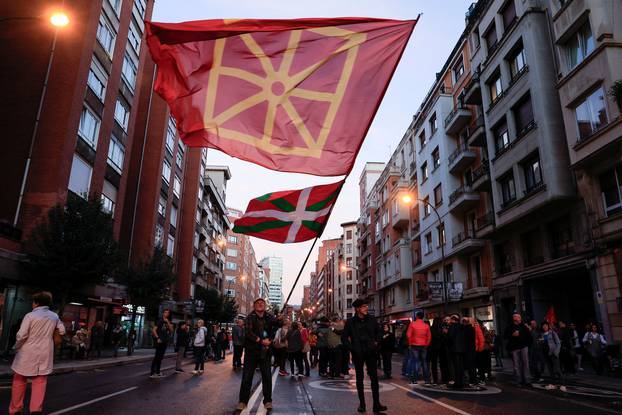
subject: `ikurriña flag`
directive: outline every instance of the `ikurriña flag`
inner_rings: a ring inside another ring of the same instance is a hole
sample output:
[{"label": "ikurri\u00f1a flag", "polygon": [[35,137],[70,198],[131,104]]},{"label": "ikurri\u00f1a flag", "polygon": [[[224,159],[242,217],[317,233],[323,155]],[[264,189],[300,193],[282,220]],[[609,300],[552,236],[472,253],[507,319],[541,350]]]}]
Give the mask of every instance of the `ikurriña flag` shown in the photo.
[{"label": "ikurri\u00f1a flag", "polygon": [[329,217],[330,213],[344,182],[343,180],[336,183],[315,186],[302,189],[269,193],[251,200],[243,216],[235,221],[233,231],[280,243],[290,243],[306,241],[321,236]]},{"label": "ikurri\u00f1a flag", "polygon": [[416,22],[368,18],[328,18],[323,19],[265,20],[208,20],[179,23],[147,23],[147,42],[152,56],[158,67],[155,89],[167,102],[176,120],[181,139],[189,146],[204,146],[218,149],[230,155],[278,171],[299,172],[323,176],[335,176],[349,173]]}]

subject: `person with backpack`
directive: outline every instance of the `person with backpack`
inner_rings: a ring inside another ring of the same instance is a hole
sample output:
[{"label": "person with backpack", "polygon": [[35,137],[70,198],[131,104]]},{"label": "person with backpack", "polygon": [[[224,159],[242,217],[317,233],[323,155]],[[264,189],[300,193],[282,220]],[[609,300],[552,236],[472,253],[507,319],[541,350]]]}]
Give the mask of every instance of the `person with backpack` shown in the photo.
[{"label": "person with backpack", "polygon": [[233,369],[242,368],[242,362],[244,339],[245,335],[244,330],[244,321],[238,318],[237,323],[232,330],[233,354]]},{"label": "person with backpack", "polygon": [[335,379],[344,379],[341,366],[342,362],[341,348],[342,342],[341,335],[336,332],[339,328],[340,319],[338,317],[334,317],[331,322],[331,326],[327,334],[327,339],[329,355],[329,370],[330,378]]},{"label": "person with backpack", "polygon": [[193,342],[195,361],[195,367],[192,373],[193,375],[200,374],[204,373],[204,366],[206,345],[208,338],[208,333],[207,329],[204,325],[204,321],[200,318],[197,322],[197,329],[194,338]]},{"label": "person with backpack", "polygon": [[328,333],[330,330],[328,326],[329,321],[326,317],[322,317],[318,323],[318,327],[316,332],[317,336],[317,346],[319,358],[318,363],[318,374],[322,377],[327,377],[328,373],[329,354],[328,343]]},{"label": "person with backpack", "polygon": [[287,376],[288,372],[286,371],[287,349],[287,335],[289,328],[289,321],[285,320],[282,325],[277,331],[274,337],[274,341],[273,346],[275,354],[275,360],[278,365],[279,369],[279,376]]},{"label": "person with backpack", "polygon": [[607,345],[607,342],[604,336],[598,332],[598,326],[595,324],[591,324],[590,331],[586,332],[583,338],[583,343],[586,350],[592,361],[595,370],[598,375],[602,375],[603,369],[602,361],[605,354],[605,349]]},{"label": "person with backpack", "polygon": [[290,364],[291,376],[293,378],[298,377],[302,377],[304,372],[303,361],[303,355],[302,350],[304,346],[301,333],[297,322],[293,322],[290,329],[287,333],[286,337],[287,341],[287,345],[288,359]]}]

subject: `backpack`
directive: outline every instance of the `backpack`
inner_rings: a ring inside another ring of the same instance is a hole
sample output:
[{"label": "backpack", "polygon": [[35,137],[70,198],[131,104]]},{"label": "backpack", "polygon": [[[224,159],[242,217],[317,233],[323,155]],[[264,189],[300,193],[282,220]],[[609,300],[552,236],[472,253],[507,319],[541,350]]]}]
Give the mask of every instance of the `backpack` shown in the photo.
[{"label": "backpack", "polygon": [[283,348],[287,347],[287,340],[286,340],[284,332],[282,328],[279,328],[275,336],[274,341],[274,347],[277,348]]}]

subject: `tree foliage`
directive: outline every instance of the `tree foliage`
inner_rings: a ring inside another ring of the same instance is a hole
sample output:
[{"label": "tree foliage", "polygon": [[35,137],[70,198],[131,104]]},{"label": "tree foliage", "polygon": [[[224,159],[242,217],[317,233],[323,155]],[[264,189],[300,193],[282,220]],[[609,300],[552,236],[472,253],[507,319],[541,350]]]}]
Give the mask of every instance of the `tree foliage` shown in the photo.
[{"label": "tree foliage", "polygon": [[195,286],[195,299],[203,301],[204,305],[204,312],[198,315],[206,321],[220,323],[231,322],[237,316],[238,306],[233,298],[224,296],[215,289],[211,288],[206,289],[200,286]]},{"label": "tree foliage", "polygon": [[26,243],[29,254],[29,260],[25,266],[31,282],[36,286],[51,291],[60,303],[61,312],[72,293],[78,292],[83,287],[94,284],[101,284],[114,275],[120,262],[118,246],[113,236],[113,221],[111,215],[103,211],[101,200],[97,195],[87,201],[76,196],[70,195],[65,206],[58,205],[50,209],[45,217],[34,229]]}]

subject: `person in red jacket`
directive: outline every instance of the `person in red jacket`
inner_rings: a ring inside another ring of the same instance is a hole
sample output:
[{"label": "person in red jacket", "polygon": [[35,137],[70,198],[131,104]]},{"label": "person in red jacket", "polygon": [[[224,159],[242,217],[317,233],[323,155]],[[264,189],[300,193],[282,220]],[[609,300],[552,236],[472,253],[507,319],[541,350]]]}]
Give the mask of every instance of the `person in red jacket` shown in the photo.
[{"label": "person in red jacket", "polygon": [[430,384],[430,376],[427,359],[427,349],[431,342],[432,338],[431,331],[429,325],[423,321],[424,312],[417,312],[415,321],[411,322],[406,333],[410,353],[414,361],[414,370],[411,379],[411,384],[415,384],[417,380],[420,366],[423,372],[424,381],[426,385]]}]

